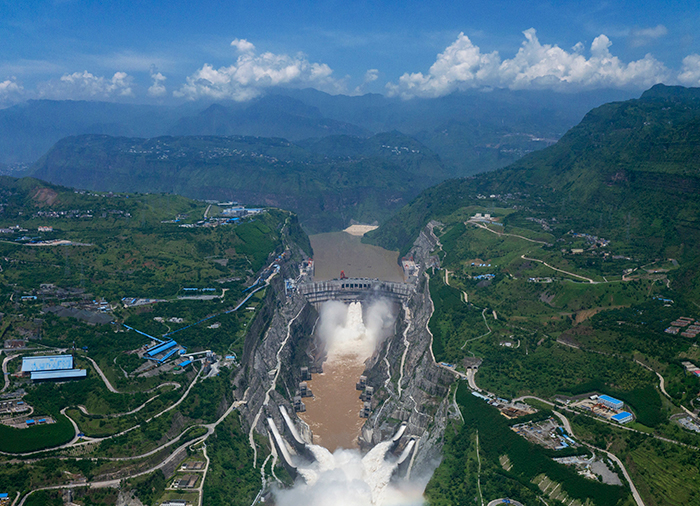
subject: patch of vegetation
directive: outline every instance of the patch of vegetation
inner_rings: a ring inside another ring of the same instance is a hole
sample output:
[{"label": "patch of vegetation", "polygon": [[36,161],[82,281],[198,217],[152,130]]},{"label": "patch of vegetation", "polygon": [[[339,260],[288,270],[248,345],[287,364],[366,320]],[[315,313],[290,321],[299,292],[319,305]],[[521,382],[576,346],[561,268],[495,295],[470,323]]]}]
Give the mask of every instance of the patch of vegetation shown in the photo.
[{"label": "patch of vegetation", "polygon": [[12,453],[18,453],[29,452],[57,446],[64,444],[72,440],[75,434],[74,428],[68,419],[61,414],[56,417],[56,423],[39,425],[23,429],[18,429],[0,424],[0,451]]},{"label": "patch of vegetation", "polygon": [[207,440],[207,453],[210,459],[210,467],[204,487],[204,502],[213,506],[228,506],[249,505],[255,497],[261,486],[260,472],[252,467],[253,454],[248,442],[247,436],[242,430],[238,413],[234,412],[223,422],[217,428],[215,434]]}]

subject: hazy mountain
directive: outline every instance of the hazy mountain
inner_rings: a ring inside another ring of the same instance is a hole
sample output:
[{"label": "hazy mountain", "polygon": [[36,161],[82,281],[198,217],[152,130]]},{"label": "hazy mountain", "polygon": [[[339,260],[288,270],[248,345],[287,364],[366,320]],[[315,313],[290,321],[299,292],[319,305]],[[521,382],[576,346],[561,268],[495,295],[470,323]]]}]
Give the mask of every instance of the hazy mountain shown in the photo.
[{"label": "hazy mountain", "polygon": [[166,128],[174,123],[190,106],[177,108],[169,107],[110,103],[106,102],[76,101],[33,100],[0,111],[0,160],[4,163],[29,163],[38,159],[56,142],[63,137],[88,133],[118,135],[142,136],[147,137],[164,134]]},{"label": "hazy mountain", "polygon": [[189,102],[181,106],[147,106],[99,102],[38,100],[0,110],[0,162],[7,164],[34,162],[61,138],[72,135],[97,134],[148,138],[164,135],[246,135],[287,138],[293,141],[337,135],[364,137],[395,130],[414,137],[439,155],[452,174],[465,175],[503,167],[525,154],[550,144],[581,119],[588,110],[607,101],[630,97],[621,91],[601,91],[563,95],[549,91],[519,91],[501,90],[460,92],[441,98],[404,100],[373,94],[358,96],[331,95],[314,90],[278,90],[246,103],[228,101],[216,103]]},{"label": "hazy mountain", "polygon": [[92,190],[155,192],[170,192],[195,198],[235,200],[251,204],[264,204],[295,210],[309,230],[327,230],[344,226],[351,219],[370,221],[381,219],[410,200],[422,189],[447,177],[447,173],[437,156],[416,140],[396,132],[365,139],[348,136],[334,136],[301,147],[281,138],[184,136],[148,139],[91,135],[68,137],[58,142],[32,169],[32,175],[54,183]]},{"label": "hazy mountain", "polygon": [[250,135],[266,137],[281,137],[294,141],[312,137],[321,137],[340,134],[359,136],[369,136],[372,132],[352,124],[324,117],[316,107],[306,105],[301,101],[280,94],[260,98],[245,108],[238,105],[225,106],[220,104],[214,104],[196,115],[183,118],[168,132],[173,135],[215,135],[219,136],[238,135]]}]

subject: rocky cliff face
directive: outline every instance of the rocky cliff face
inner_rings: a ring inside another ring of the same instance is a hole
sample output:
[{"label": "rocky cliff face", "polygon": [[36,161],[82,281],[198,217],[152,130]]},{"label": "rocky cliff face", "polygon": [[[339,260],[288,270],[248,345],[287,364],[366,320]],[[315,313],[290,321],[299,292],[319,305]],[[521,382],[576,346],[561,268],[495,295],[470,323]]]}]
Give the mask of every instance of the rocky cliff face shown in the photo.
[{"label": "rocky cliff face", "polygon": [[277,406],[285,405],[289,412],[293,412],[290,402],[301,379],[300,367],[312,365],[312,359],[307,352],[310,347],[311,337],[318,315],[315,309],[301,296],[296,294],[291,297],[285,296],[282,280],[276,277],[267,290],[264,307],[253,322],[246,339],[242,367],[235,379],[238,400],[246,400],[246,405],[239,407],[243,422],[248,430],[253,425],[258,433],[267,434],[266,416],[272,416],[281,427],[281,420]]},{"label": "rocky cliff face", "polygon": [[428,289],[427,276],[420,275],[414,296],[404,305],[397,321],[397,333],[383,343],[367,369],[368,385],[373,386],[377,393],[373,400],[373,412],[362,430],[363,446],[370,447],[389,437],[396,429],[399,422],[407,422],[406,440],[409,435],[419,437],[412,474],[430,473],[440,461],[443,437],[447,419],[457,414],[448,395],[450,386],[454,379],[454,374],[436,364],[431,350],[432,336],[427,327],[433,308]]}]

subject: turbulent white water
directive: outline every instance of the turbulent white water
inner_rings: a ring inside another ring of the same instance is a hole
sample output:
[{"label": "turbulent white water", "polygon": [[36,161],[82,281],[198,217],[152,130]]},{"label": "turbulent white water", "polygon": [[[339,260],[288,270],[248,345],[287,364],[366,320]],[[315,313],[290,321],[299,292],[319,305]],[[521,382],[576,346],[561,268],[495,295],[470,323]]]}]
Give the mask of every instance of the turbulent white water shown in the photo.
[{"label": "turbulent white water", "polygon": [[328,361],[353,359],[362,362],[371,356],[385,334],[385,329],[395,320],[388,303],[380,300],[373,303],[367,308],[365,318],[363,318],[363,308],[361,302],[354,302],[348,305],[335,301],[330,301],[321,306],[318,333],[326,348]]},{"label": "turbulent white water", "polygon": [[308,483],[298,483],[293,489],[276,492],[277,505],[285,506],[418,506],[424,503],[422,494],[426,482],[413,482],[391,483],[390,479],[396,465],[395,458],[385,461],[385,456],[391,445],[390,440],[377,445],[363,457],[358,450],[347,450],[341,449],[332,454],[322,447],[313,444],[310,449],[318,461],[306,468],[297,469]]}]

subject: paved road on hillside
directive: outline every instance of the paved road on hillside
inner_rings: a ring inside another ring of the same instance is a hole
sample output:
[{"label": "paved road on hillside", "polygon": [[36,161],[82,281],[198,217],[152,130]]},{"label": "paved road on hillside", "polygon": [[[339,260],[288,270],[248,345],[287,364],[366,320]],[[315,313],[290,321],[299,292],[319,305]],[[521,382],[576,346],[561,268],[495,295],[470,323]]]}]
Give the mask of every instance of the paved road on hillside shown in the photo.
[{"label": "paved road on hillside", "polygon": [[4,385],[0,391],[0,393],[5,391],[9,386],[10,383],[7,368],[9,361],[19,356],[20,355],[8,355],[3,361],[2,366],[2,370],[4,381]]}]

